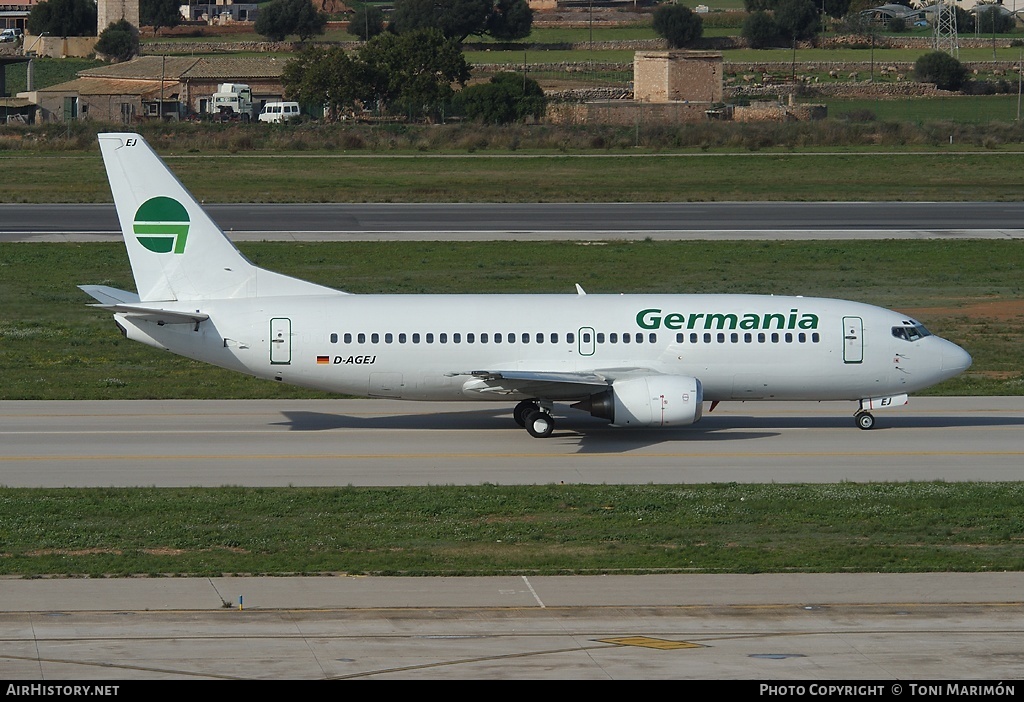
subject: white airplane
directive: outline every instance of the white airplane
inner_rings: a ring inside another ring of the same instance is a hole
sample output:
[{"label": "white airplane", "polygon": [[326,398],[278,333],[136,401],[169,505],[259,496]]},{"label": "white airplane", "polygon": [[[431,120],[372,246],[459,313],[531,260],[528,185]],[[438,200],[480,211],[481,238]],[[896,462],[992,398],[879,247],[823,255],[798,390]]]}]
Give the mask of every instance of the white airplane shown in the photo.
[{"label": "white airplane", "polygon": [[512,418],[536,438],[552,434],[554,402],[567,403],[621,427],[665,427],[691,425],[702,417],[704,403],[737,400],[857,400],[856,425],[865,430],[874,426],[873,410],[906,404],[909,394],[955,376],[971,366],[971,356],[955,344],[934,335],[904,314],[860,303],[835,299],[732,294],[654,295],[587,295],[578,285],[574,295],[353,295],[258,268],[242,255],[150,147],[137,133],[99,134],[101,149],[138,293],[92,285],[80,286],[109,311],[125,337],[174,353],[262,378],[350,395],[413,400],[517,401]]}]

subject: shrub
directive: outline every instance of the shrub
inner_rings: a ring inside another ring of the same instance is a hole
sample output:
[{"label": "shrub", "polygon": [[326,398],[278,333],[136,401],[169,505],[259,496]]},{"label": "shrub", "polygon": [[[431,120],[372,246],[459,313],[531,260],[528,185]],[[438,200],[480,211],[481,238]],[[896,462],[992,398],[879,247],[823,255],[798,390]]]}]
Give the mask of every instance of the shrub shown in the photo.
[{"label": "shrub", "polygon": [[933,83],[940,89],[953,91],[961,89],[968,79],[968,72],[961,62],[954,57],[944,52],[936,51],[922,55],[915,63],[914,72],[915,78],[921,82]]}]

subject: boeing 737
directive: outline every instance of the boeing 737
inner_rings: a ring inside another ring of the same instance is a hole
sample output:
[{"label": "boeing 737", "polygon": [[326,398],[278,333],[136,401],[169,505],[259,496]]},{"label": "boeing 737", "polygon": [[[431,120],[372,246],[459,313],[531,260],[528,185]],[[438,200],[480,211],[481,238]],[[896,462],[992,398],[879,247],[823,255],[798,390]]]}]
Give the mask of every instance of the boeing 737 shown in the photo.
[{"label": "boeing 737", "polygon": [[908,315],[857,302],[823,298],[732,294],[587,294],[579,287],[571,294],[355,295],[265,270],[247,260],[145,141],[135,133],[99,134],[100,147],[138,292],[95,285],[80,286],[106,309],[127,338],[221,367],[279,382],[351,395],[412,400],[469,400],[515,402],[512,419],[536,438],[552,434],[554,403],[566,403],[620,427],[678,427],[700,421],[705,403],[754,400],[849,400],[857,403],[854,420],[862,430],[874,427],[872,411],[905,404],[909,394],[955,376],[971,366],[971,356],[960,347],[931,333]]}]

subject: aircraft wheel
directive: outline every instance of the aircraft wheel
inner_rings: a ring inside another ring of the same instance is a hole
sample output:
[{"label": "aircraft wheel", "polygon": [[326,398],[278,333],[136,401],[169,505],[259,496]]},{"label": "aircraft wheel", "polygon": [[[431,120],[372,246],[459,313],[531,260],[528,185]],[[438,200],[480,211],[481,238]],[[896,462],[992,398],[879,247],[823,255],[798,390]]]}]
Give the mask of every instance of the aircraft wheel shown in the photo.
[{"label": "aircraft wheel", "polygon": [[552,417],[544,411],[536,410],[529,413],[525,419],[525,427],[530,435],[536,438],[542,438],[550,436],[554,428],[554,421]]},{"label": "aircraft wheel", "polygon": [[526,417],[532,412],[538,411],[539,407],[536,403],[530,400],[525,400],[518,403],[513,410],[513,418],[517,425],[524,428],[526,425]]},{"label": "aircraft wheel", "polygon": [[873,428],[875,423],[875,419],[872,414],[865,412],[858,412],[855,417],[856,422],[858,427],[863,430],[868,430]]}]

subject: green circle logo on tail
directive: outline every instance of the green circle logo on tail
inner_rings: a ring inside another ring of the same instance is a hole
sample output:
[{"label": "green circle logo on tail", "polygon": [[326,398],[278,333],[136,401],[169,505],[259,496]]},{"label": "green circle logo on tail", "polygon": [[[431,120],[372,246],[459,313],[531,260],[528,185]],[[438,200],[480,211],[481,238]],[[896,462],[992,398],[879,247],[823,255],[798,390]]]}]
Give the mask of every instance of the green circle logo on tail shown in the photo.
[{"label": "green circle logo on tail", "polygon": [[188,214],[184,206],[176,200],[162,196],[150,199],[141,205],[135,214],[134,232],[140,244],[153,253],[171,253],[180,254],[184,252],[190,221]]}]

